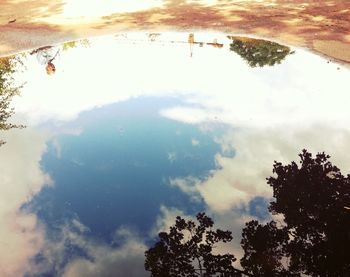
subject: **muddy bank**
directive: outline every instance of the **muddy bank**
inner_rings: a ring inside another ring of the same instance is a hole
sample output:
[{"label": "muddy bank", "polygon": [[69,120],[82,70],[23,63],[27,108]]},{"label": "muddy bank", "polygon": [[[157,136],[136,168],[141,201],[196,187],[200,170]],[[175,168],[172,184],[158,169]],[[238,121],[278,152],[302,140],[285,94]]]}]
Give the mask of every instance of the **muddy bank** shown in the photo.
[{"label": "muddy bank", "polygon": [[[118,32],[133,31],[187,31],[206,30],[223,32],[229,34],[247,34],[276,40],[280,42],[294,46],[306,47],[319,54],[344,63],[350,63],[350,3],[344,0],[324,1],[310,1],[306,4],[303,0],[251,1],[220,0],[216,1],[204,0],[196,1],[174,0],[152,1],[140,1],[143,5],[121,8],[118,3],[111,7],[95,6],[79,8],[71,5],[72,1],[43,1],[18,1],[15,5],[12,1],[6,0],[0,3],[0,55],[2,56],[28,49],[63,41]],[[81,11],[74,13],[74,9]]]}]

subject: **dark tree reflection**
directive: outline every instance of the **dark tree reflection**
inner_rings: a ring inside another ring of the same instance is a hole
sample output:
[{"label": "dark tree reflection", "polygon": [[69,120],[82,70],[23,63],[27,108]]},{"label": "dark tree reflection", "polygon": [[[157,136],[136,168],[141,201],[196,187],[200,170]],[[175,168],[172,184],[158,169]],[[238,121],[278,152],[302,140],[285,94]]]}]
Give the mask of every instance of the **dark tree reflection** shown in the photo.
[{"label": "dark tree reflection", "polygon": [[200,276],[218,276],[227,277],[244,276],[242,271],[234,268],[232,264],[236,259],[233,254],[217,255],[213,254],[212,251],[216,244],[220,242],[226,243],[232,240],[232,236],[230,231],[224,231],[219,229],[215,230],[212,229],[214,221],[203,213],[197,214],[198,225],[191,220],[187,221],[179,216],[176,219],[175,225],[171,227],[169,233],[163,232],[159,234],[159,240],[153,247],[146,251],[145,269],[151,272],[151,276],[156,277],[174,277],[181,276],[185,277]]},{"label": "dark tree reflection", "polygon": [[280,64],[281,62],[287,55],[292,53],[289,47],[281,45],[277,43],[269,41],[244,37],[229,36],[228,38],[233,40],[230,46],[230,50],[235,52],[247,61],[248,65],[252,67],[262,67],[267,65],[272,66],[276,64]]},{"label": "dark tree reflection", "polygon": [[[323,276],[350,276],[350,175],[344,177],[338,168],[329,161],[329,156],[323,153],[319,153],[314,157],[304,149],[300,155],[300,165],[294,162],[287,165],[275,162],[273,166],[274,176],[268,178],[267,182],[273,189],[274,200],[270,204],[269,210],[276,220],[263,224],[255,220],[248,222],[243,230],[241,244],[245,254],[240,261],[243,270],[238,270],[232,265],[236,258],[230,254],[216,256],[211,253],[215,243],[220,241],[226,242],[232,239],[230,231],[212,231],[213,221],[202,213],[197,218],[200,223],[198,227],[192,222],[178,217],[175,226],[171,227],[170,233],[159,233],[160,240],[155,246],[146,252],[146,270],[152,271],[152,276],[258,276],[265,277],[276,276],[280,277]],[[184,231],[189,234],[189,239],[185,240]]]},{"label": "dark tree reflection", "polygon": [[[0,130],[8,130],[14,128],[23,128],[23,125],[17,125],[9,122],[10,117],[14,114],[14,109],[10,107],[11,101],[14,96],[19,95],[20,91],[21,85],[16,85],[13,76],[12,76],[15,72],[17,65],[22,64],[20,57],[12,56],[4,57],[0,58]],[[6,142],[0,139],[0,146]]]},{"label": "dark tree reflection", "polygon": [[256,219],[247,223],[242,235],[242,244],[245,254],[241,261],[241,265],[248,270],[248,271],[256,276],[287,276],[287,270],[282,263],[282,259],[285,251],[284,247],[288,239],[288,232],[283,228],[277,228],[276,222],[271,222],[265,225],[260,225]]},{"label": "dark tree reflection", "polygon": [[323,153],[313,156],[305,150],[300,155],[300,167],[294,162],[287,165],[275,162],[273,171],[277,176],[268,178],[268,184],[272,186],[275,200],[270,205],[269,210],[274,215],[279,215],[285,219],[280,225],[273,221],[264,225],[254,221],[247,223],[243,233],[242,245],[245,254],[241,261],[242,266],[248,271],[257,276],[301,276],[305,274],[311,276],[350,276],[350,257],[349,253],[350,245],[350,176],[343,176],[338,168],[328,161],[329,156]]}]

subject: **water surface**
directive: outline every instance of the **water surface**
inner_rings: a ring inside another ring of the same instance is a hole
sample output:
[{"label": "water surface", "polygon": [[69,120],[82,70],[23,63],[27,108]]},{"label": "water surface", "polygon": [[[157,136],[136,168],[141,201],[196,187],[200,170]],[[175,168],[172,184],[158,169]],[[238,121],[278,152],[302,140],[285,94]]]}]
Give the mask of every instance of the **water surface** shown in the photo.
[{"label": "water surface", "polygon": [[[346,150],[350,140],[348,99],[350,71],[345,68],[302,50],[262,40],[219,34],[194,33],[194,38],[184,33],[167,33],[157,34],[127,33],[58,45],[16,57],[21,61],[12,75],[15,81],[22,85],[20,97],[15,97],[12,102],[16,112],[12,120],[28,127],[1,132],[2,139],[7,143],[0,148],[1,182],[1,240],[4,251],[11,248],[14,255],[0,254],[0,271],[9,276],[111,276],[148,276],[143,268],[144,252],[154,241],[157,233],[172,224],[176,215],[192,217],[199,211],[205,211],[213,217],[218,227],[233,230],[234,242],[227,248],[238,257],[243,253],[239,246],[242,227],[249,219],[269,220],[272,216],[266,211],[273,194],[265,179],[272,175],[272,165],[275,160],[287,163],[296,159],[301,150],[305,148],[314,153],[326,151],[343,172],[350,172],[350,162]],[[48,63],[55,65],[47,70]]]}]

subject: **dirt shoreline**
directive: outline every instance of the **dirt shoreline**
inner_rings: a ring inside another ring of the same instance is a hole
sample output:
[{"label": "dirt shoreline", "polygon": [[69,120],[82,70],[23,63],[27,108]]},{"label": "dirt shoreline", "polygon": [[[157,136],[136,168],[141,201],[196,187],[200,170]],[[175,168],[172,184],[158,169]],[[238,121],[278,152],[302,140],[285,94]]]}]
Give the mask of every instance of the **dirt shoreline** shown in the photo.
[{"label": "dirt shoreline", "polygon": [[341,63],[350,65],[350,2],[345,0],[325,1],[319,1],[311,0],[306,3],[301,0],[270,0],[260,1],[228,0],[208,1],[162,0],[159,6],[124,12],[112,12],[98,16],[64,16],[64,11],[67,3],[60,0],[46,1],[20,1],[15,3],[9,0],[5,0],[0,2],[0,56],[4,56],[45,45],[95,36],[131,31],[159,32],[164,31],[215,31],[230,34],[251,35],[273,40],[292,46],[307,48],[315,53]]}]

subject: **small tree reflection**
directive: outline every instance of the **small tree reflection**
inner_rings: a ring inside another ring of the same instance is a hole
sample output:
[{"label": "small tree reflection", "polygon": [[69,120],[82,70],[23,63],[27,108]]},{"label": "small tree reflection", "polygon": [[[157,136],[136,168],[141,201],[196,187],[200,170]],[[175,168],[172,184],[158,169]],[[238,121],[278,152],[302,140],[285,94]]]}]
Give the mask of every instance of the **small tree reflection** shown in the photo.
[{"label": "small tree reflection", "polygon": [[80,45],[84,47],[89,47],[90,45],[90,41],[87,39],[80,39],[82,40],[70,41],[63,43],[62,48],[63,51],[66,51],[72,48],[74,48]]},{"label": "small tree reflection", "polygon": [[[14,109],[10,107],[11,101],[13,97],[20,94],[21,85],[16,85],[13,76],[15,72],[18,65],[23,65],[20,56],[11,56],[5,57],[0,58],[0,130],[8,130],[14,128],[23,128],[26,126],[11,123],[7,122],[14,113]],[[0,145],[2,145],[6,142],[0,139]]]},{"label": "small tree reflection", "polygon": [[277,43],[269,41],[244,37],[228,36],[229,39],[232,39],[232,43],[230,45],[230,50],[236,53],[246,60],[250,67],[262,67],[267,65],[272,66],[276,64],[280,64],[283,59],[289,54],[293,54],[289,47],[281,45]]}]

